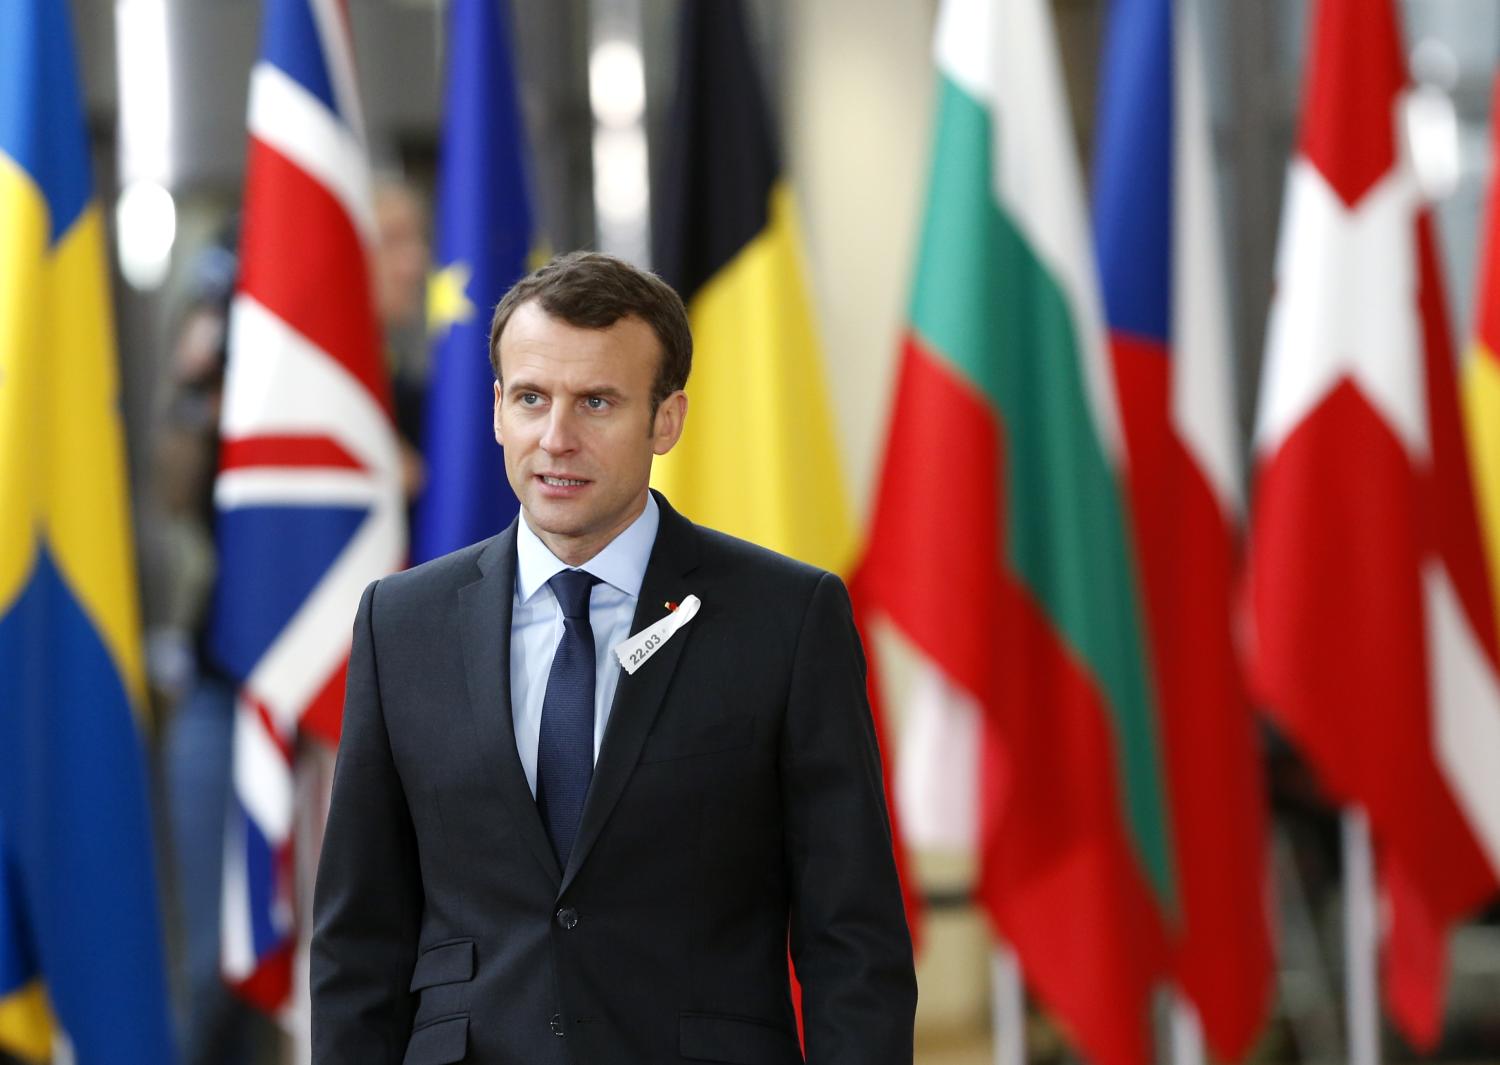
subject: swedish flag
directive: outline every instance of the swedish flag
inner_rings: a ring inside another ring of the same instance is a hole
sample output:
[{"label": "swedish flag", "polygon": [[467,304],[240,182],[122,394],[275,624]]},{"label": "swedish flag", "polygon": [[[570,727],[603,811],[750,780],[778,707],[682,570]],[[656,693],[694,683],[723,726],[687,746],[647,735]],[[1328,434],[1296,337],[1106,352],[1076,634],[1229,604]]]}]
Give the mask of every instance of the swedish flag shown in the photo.
[{"label": "swedish flag", "polygon": [[34,1059],[48,1054],[54,1016],[73,1044],[78,1063],[163,1064],[173,1060],[143,762],[136,717],[144,692],[126,478],[101,213],[92,196],[89,160],[67,5],[60,0],[5,0],[0,5],[0,1046]]}]

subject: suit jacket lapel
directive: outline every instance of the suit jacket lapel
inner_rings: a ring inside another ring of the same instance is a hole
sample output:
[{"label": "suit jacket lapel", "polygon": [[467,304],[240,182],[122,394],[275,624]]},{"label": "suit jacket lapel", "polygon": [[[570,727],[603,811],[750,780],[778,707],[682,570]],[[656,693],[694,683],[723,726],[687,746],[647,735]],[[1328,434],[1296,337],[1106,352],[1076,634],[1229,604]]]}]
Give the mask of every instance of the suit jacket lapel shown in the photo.
[{"label": "suit jacket lapel", "polygon": [[[597,839],[637,763],[643,745],[658,712],[679,659],[694,629],[690,622],[633,674],[621,672],[606,730],[567,867],[564,872],[560,892],[565,892]],[[647,567],[630,633],[635,634],[666,614],[665,601],[680,602],[690,591],[686,576],[698,562],[697,534],[692,524],[674,511],[660,494],[655,494],[661,513],[657,537]]]},{"label": "suit jacket lapel", "polygon": [[470,712],[484,761],[496,770],[499,788],[525,843],[553,881],[557,882],[562,874],[547,837],[516,748],[509,687],[509,664],[512,612],[516,567],[515,522],[490,542],[477,559],[482,577],[460,588],[458,593]]}]

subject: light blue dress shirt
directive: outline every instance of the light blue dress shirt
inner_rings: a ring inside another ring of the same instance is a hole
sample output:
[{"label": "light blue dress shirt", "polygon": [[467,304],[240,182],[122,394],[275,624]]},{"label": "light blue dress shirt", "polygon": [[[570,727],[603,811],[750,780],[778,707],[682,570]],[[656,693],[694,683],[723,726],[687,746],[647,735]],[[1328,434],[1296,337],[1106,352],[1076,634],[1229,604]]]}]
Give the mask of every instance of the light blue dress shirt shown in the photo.
[{"label": "light blue dress shirt", "polygon": [[[546,684],[564,628],[561,608],[547,581],[569,566],[557,558],[528,525],[523,513],[517,528],[517,564],[510,644],[510,691],[516,747],[532,794],[536,794],[537,751]],[[659,507],[649,494],[642,514],[595,556],[579,567],[600,580],[591,591],[589,612],[596,653],[594,756],[597,760],[621,670],[612,647],[629,636],[645,572],[659,527]]]}]

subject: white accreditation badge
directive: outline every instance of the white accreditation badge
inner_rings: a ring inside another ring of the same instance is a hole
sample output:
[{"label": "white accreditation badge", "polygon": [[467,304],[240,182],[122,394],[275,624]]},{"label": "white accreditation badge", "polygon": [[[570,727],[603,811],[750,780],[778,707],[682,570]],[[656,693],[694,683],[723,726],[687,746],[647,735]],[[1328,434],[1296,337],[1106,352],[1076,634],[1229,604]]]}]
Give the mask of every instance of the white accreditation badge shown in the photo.
[{"label": "white accreditation badge", "polygon": [[696,615],[701,604],[696,595],[689,595],[674,610],[654,624],[614,646],[613,651],[625,672],[632,674],[654,655],[673,635]]}]

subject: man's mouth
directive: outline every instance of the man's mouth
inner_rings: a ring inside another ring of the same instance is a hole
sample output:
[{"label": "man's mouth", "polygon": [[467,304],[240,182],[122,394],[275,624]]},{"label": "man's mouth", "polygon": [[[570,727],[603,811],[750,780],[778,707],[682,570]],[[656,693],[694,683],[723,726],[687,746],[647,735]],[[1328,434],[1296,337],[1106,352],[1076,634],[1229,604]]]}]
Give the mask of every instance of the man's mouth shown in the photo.
[{"label": "man's mouth", "polygon": [[588,483],[586,480],[561,477],[556,477],[548,475],[539,475],[541,480],[546,484],[553,487],[566,487],[581,486]]}]

